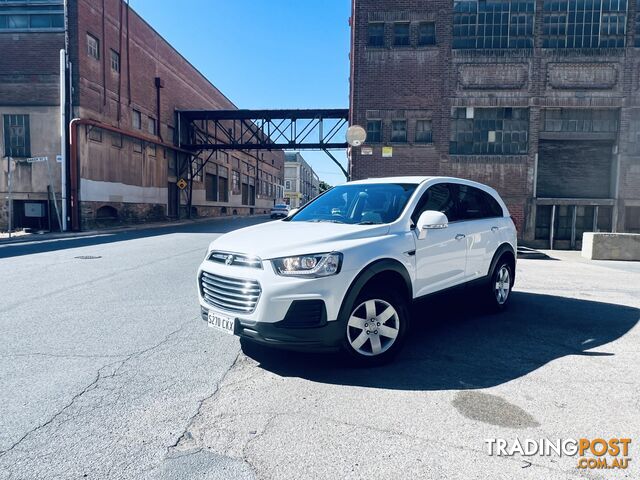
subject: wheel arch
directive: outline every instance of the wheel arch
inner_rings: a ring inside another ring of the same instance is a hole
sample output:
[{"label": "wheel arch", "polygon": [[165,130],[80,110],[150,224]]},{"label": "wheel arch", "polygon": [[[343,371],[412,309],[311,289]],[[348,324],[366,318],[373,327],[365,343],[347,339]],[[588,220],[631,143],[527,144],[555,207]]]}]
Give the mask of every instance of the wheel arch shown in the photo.
[{"label": "wheel arch", "polygon": [[413,298],[413,288],[411,278],[405,266],[397,260],[393,259],[380,259],[371,263],[364,267],[351,283],[342,301],[338,315],[338,320],[346,322],[350,313],[349,308],[355,301],[358,296],[367,286],[374,282],[383,280],[386,276],[401,277],[404,293],[409,301]]},{"label": "wheel arch", "polygon": [[517,256],[512,245],[505,242],[499,246],[494,255],[490,264],[490,267],[487,275],[489,279],[494,271],[499,260],[505,256],[508,258],[511,264],[513,272],[513,276],[512,285],[515,280],[516,272],[516,266]]}]

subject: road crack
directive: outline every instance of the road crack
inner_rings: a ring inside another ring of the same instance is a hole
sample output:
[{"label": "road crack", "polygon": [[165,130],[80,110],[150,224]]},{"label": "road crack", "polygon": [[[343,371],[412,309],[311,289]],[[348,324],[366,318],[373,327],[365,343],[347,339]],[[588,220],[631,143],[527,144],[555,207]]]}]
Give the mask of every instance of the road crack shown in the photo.
[{"label": "road crack", "polygon": [[239,351],[231,365],[216,384],[214,390],[206,396],[198,401],[196,411],[188,419],[185,427],[175,441],[175,442],[166,447],[166,455],[170,456],[173,450],[181,447],[186,443],[193,440],[190,430],[197,418],[201,415],[204,404],[215,397],[220,391],[225,379],[237,364],[242,355],[242,351]]},{"label": "road crack", "polygon": [[[79,392],[74,395],[67,404],[66,404],[43,423],[29,430],[20,438],[7,448],[0,451],[0,458],[2,458],[13,450],[34,434],[50,425],[69,409],[80,399],[88,393],[96,389],[101,381],[117,376],[124,366],[130,361],[154,350],[162,346],[194,320],[190,320],[175,330],[166,335],[164,339],[153,345],[142,350],[137,351],[123,357],[125,358],[107,364],[100,367],[94,379]],[[116,366],[112,373],[106,375],[102,375],[106,369]]]}]

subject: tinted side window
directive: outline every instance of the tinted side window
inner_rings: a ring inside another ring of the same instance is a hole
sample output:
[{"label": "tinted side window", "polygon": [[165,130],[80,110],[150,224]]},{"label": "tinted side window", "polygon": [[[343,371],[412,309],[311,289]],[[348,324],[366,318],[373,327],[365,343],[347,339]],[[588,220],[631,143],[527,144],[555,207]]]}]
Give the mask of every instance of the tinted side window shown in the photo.
[{"label": "tinted side window", "polygon": [[471,186],[463,185],[458,185],[458,199],[460,220],[470,220],[502,216],[502,209],[495,199],[489,194],[481,190]]},{"label": "tinted side window", "polygon": [[460,220],[457,211],[457,205],[456,198],[458,185],[443,183],[437,184],[429,188],[423,195],[417,205],[413,213],[412,218],[413,224],[417,223],[418,218],[424,211],[431,210],[439,211],[445,214],[450,222]]}]

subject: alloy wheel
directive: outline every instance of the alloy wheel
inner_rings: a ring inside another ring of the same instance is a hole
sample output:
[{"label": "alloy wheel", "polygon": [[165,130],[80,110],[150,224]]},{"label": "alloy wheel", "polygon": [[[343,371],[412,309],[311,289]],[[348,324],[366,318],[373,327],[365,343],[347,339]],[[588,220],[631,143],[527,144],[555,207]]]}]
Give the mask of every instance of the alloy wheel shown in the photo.
[{"label": "alloy wheel", "polygon": [[496,281],[494,291],[496,299],[499,305],[503,305],[506,301],[509,295],[511,286],[510,273],[507,265],[502,265],[496,276]]},{"label": "alloy wheel", "polygon": [[381,299],[370,299],[357,306],[352,312],[347,325],[347,338],[352,348],[358,353],[365,356],[377,356],[389,350],[398,337],[400,325],[400,319],[396,310],[389,302]]}]

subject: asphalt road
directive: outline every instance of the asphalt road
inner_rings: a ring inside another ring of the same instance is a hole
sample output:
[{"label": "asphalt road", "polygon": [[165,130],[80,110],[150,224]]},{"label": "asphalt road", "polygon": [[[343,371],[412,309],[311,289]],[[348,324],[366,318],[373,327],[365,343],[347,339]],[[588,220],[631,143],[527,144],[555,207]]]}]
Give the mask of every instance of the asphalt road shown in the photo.
[{"label": "asphalt road", "polygon": [[[210,330],[199,318],[194,273],[209,241],[219,234],[258,220],[232,219],[184,226],[28,244],[0,245],[0,478],[190,479],[275,478],[490,478],[494,479],[637,478],[640,470],[640,390],[640,267],[633,263],[584,262],[573,252],[558,255],[560,259],[521,259],[511,310],[501,315],[478,314],[473,297],[447,297],[418,304],[413,334],[395,364],[375,369],[345,368],[337,357],[248,349],[244,355],[236,338]],[[486,438],[540,438],[631,437],[631,462],[628,471],[578,471],[574,457],[499,457],[487,455]]]}]

